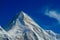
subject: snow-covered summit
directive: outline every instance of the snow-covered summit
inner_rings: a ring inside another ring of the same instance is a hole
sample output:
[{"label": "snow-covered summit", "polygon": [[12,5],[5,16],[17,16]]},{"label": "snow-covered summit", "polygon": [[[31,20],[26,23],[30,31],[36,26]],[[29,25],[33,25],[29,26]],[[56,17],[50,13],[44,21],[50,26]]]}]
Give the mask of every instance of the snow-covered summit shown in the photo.
[{"label": "snow-covered summit", "polygon": [[[23,11],[14,17],[13,20],[10,22],[10,24],[8,25],[9,28],[11,26],[12,28],[8,32],[10,35],[13,36],[13,38],[16,38],[16,39],[18,38],[23,40],[26,39],[26,40],[28,39],[28,40],[32,40],[33,39],[33,40],[50,40],[51,38],[50,35],[43,29],[28,15],[25,13]],[[18,36],[19,34],[20,36]],[[26,36],[26,38],[24,36]],[[18,37],[16,38],[16,37]],[[36,38],[35,38],[36,37]]]}]

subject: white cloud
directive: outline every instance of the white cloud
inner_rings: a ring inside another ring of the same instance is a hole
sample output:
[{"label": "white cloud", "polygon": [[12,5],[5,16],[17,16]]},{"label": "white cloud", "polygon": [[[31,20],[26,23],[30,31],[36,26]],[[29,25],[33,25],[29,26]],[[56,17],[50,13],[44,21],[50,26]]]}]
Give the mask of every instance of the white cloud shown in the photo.
[{"label": "white cloud", "polygon": [[59,14],[55,11],[46,11],[45,14],[46,15],[50,17],[55,18],[60,24],[60,14]]}]

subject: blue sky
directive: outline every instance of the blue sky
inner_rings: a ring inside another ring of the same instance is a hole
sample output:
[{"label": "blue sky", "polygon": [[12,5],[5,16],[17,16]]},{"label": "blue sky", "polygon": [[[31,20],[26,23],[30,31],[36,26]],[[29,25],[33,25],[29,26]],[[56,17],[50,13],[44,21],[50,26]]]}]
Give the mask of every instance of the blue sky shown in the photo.
[{"label": "blue sky", "polygon": [[51,1],[45,0],[0,0],[0,24],[1,26],[2,24],[3,28],[7,28],[3,26],[7,25],[12,18],[19,12],[23,10],[25,12],[33,18],[42,28],[52,30],[57,33],[60,33],[60,1],[58,0],[49,0]]}]

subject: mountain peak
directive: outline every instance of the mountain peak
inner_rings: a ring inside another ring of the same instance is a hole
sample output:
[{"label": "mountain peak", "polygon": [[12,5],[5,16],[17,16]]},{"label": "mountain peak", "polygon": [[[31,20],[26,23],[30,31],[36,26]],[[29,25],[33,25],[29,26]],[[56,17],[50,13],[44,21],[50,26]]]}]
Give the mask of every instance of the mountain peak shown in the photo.
[{"label": "mountain peak", "polygon": [[23,18],[27,16],[28,16],[25,12],[21,11],[18,15],[18,18]]},{"label": "mountain peak", "polygon": [[24,15],[24,13],[26,12],[22,11],[19,13]]},{"label": "mountain peak", "polygon": [[25,12],[22,11],[18,13],[12,20],[14,20],[18,19],[23,20],[24,18],[28,16]]},{"label": "mountain peak", "polygon": [[[53,32],[50,30],[46,32],[43,28],[40,28],[42,27],[38,25],[30,16],[25,13],[25,12],[22,11],[16,15],[7,26],[7,27],[11,27],[8,31],[8,35],[9,33],[12,37],[13,38],[16,40],[21,40],[19,39],[24,40],[55,40],[56,37],[55,36],[54,32]],[[51,34],[50,35],[50,33],[51,33]]]}]

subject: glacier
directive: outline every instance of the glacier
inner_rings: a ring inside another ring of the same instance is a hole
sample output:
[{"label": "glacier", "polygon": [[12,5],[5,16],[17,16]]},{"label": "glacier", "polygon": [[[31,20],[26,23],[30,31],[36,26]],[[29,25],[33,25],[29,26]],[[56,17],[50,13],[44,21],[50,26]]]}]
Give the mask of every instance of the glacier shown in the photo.
[{"label": "glacier", "polygon": [[[0,40],[60,40],[60,34],[57,34],[55,33],[51,30],[45,30],[42,28],[40,28],[42,27],[38,25],[30,16],[25,13],[25,12],[22,11],[14,17],[11,21],[10,23],[9,21],[9,25],[8,23],[7,27],[11,27],[8,31],[4,30],[0,25]],[[5,35],[5,36],[4,37],[4,35]]]}]

